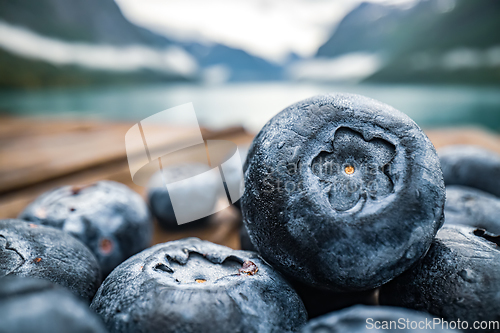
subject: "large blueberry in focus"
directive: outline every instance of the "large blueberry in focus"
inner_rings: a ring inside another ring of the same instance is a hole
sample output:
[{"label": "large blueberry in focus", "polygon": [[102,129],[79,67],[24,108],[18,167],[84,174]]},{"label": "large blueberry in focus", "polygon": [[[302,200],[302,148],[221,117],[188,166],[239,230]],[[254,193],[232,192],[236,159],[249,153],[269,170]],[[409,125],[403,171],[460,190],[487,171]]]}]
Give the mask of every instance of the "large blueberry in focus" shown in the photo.
[{"label": "large blueberry in focus", "polygon": [[287,275],[310,285],[335,291],[359,291],[372,289],[394,278],[415,263],[428,249],[435,234],[442,224],[445,191],[438,157],[429,139],[410,118],[389,106],[365,97],[348,94],[332,94],[318,96],[299,102],[285,109],[268,122],[253,141],[245,165],[245,190],[242,200],[243,218],[253,244],[265,260]]},{"label": "large blueberry in focus", "polygon": [[461,185],[476,188],[500,197],[500,155],[494,152],[477,146],[467,145],[455,145],[444,147],[438,151],[441,163],[444,179],[446,185]]},{"label": "large blueberry in focus", "polygon": [[89,309],[87,304],[63,288],[45,280],[14,277],[6,277],[1,280],[0,287],[0,333],[68,333],[103,333],[107,332],[99,317]]},{"label": "large blueberry in focus", "polygon": [[183,183],[182,181],[206,172],[210,170],[209,166],[201,163],[192,163],[167,166],[163,168],[163,176],[160,171],[154,174],[149,183],[148,194],[148,199],[152,214],[157,220],[160,226],[167,230],[176,230],[202,226],[209,220],[210,216],[206,216],[194,221],[183,224],[178,224],[168,189],[164,184],[164,179],[170,183],[175,183],[175,193],[178,201],[186,203],[186,208],[191,210],[198,209],[203,212],[213,209],[216,204],[218,198],[217,193],[217,185],[214,179],[206,178],[204,183],[196,182],[187,182]]},{"label": "large blueberry in focus", "polygon": [[255,253],[235,250],[194,238],[189,238],[157,245],[130,258],[115,269],[106,279],[96,294],[91,306],[103,319],[110,332],[286,332],[295,331],[305,323],[307,315],[300,298],[281,276]]},{"label": "large blueberry in focus", "polygon": [[457,332],[456,330],[446,329],[436,321],[436,325],[431,325],[436,319],[427,314],[411,310],[401,308],[393,307],[366,306],[358,305],[340,311],[334,312],[312,320],[302,329],[301,333],[358,333],[381,332]]},{"label": "large blueberry in focus", "polygon": [[451,224],[466,225],[474,227],[482,228],[496,234],[500,234],[500,198],[486,192],[472,188],[461,186],[455,186],[451,185],[446,187],[445,220],[445,224]]},{"label": "large blueberry in focus", "polygon": [[7,276],[29,277],[45,279],[68,288],[75,294],[90,302],[99,286],[101,276],[99,266],[94,256],[86,246],[71,236],[57,229],[28,223],[24,221],[10,219],[12,220],[0,220],[0,278]]},{"label": "large blueberry in focus", "polygon": [[481,332],[498,332],[500,328],[500,312],[498,306],[500,302],[500,238],[481,229],[464,226],[445,225],[438,233],[428,253],[412,268],[380,289],[380,304],[400,306],[427,312],[443,318],[448,321],[467,320],[470,329],[475,321],[496,321],[497,325],[495,329],[481,330]]},{"label": "large blueberry in focus", "polygon": [[79,239],[91,249],[100,264],[102,272],[105,277],[112,269],[132,255],[141,251],[150,245],[152,238],[152,221],[146,204],[140,196],[123,184],[110,181],[100,181],[87,186],[64,186],[42,194],[19,215],[20,219],[60,229]]}]

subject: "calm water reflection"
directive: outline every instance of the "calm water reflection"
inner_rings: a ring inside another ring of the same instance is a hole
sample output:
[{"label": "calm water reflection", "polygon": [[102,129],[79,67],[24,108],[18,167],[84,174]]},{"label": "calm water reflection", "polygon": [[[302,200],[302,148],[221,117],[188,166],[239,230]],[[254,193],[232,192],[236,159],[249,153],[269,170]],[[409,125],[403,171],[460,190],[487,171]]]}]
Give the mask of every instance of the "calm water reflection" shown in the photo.
[{"label": "calm water reflection", "polygon": [[[94,118],[137,121],[162,110],[188,102],[193,102],[201,124],[214,128],[242,124],[252,131],[258,131],[266,121],[283,108],[301,99],[322,93],[333,92],[349,92],[365,95],[387,103],[404,112],[414,119],[419,125],[426,127],[464,125],[470,124],[483,126],[496,131],[500,131],[500,87],[411,86],[371,85],[333,85],[306,83],[244,83],[216,86],[185,84],[144,85],[136,86],[56,89],[48,89],[32,91],[0,91],[0,110],[11,114],[28,115],[36,115],[46,117]],[[171,120],[182,124],[182,114]]]}]

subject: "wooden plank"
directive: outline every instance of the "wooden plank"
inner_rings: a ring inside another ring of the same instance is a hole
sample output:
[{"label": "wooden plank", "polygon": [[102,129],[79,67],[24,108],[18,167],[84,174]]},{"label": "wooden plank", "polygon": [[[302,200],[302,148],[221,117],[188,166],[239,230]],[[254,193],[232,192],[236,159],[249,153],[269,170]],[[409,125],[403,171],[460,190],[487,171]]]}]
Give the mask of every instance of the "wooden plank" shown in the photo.
[{"label": "wooden plank", "polygon": [[463,144],[470,145],[476,145],[496,152],[500,154],[500,135],[485,130],[481,128],[473,127],[464,127],[460,128],[447,128],[427,130],[425,131],[432,142],[437,149],[449,145]]},{"label": "wooden plank", "polygon": [[[0,218],[10,218],[14,217],[30,202],[39,195],[57,186],[80,184],[88,183],[103,179],[107,179],[117,181],[125,184],[144,196],[144,188],[136,185],[132,182],[124,150],[121,158],[115,159],[110,161],[102,160],[97,160],[101,163],[96,163],[96,159],[92,159],[91,163],[86,163],[87,166],[81,170],[77,169],[76,172],[70,172],[59,174],[59,177],[50,177],[47,175],[40,177],[40,181],[34,181],[36,178],[31,178],[30,186],[20,187],[11,190],[0,195]],[[206,131],[203,136],[210,139],[222,139],[243,142],[253,137],[247,133],[241,128],[231,128],[223,131]],[[184,156],[180,156],[185,161],[191,161],[195,162],[196,158],[188,155]],[[94,135],[93,130],[87,135]],[[36,168],[35,164],[29,168]],[[11,176],[7,173],[6,177]]]},{"label": "wooden plank", "polygon": [[[126,160],[125,143],[125,134],[134,123],[105,123],[43,120],[6,118],[0,120],[0,194],[87,169],[94,166],[121,160]],[[180,141],[187,140],[197,133],[197,129],[181,127],[171,127],[159,125],[148,129],[148,134],[155,138],[162,138],[158,141],[163,146],[173,145]],[[233,132],[243,133],[241,126],[223,131],[202,131],[204,138],[209,139],[226,136]],[[151,145],[150,149],[159,148]]]},{"label": "wooden plank", "polygon": [[[71,130],[71,124],[65,124],[61,122],[54,124],[47,124],[46,121],[28,122],[24,119],[18,123],[14,121],[8,121],[14,129],[22,126],[23,130],[13,131],[8,131],[1,136],[0,143],[0,193],[27,186],[39,182],[82,170],[97,165],[126,158],[124,138],[127,131],[134,124],[88,124]],[[153,135],[162,138],[164,146],[186,139],[194,134],[198,129],[159,126],[151,129]],[[59,128],[60,123],[65,130]]]},{"label": "wooden plank", "polygon": [[89,131],[93,129],[105,126],[103,123],[94,121],[68,121],[53,119],[41,119],[29,117],[22,118],[16,117],[0,116],[0,140],[15,139],[22,137],[33,137],[37,135],[54,134],[68,132],[82,132]]}]

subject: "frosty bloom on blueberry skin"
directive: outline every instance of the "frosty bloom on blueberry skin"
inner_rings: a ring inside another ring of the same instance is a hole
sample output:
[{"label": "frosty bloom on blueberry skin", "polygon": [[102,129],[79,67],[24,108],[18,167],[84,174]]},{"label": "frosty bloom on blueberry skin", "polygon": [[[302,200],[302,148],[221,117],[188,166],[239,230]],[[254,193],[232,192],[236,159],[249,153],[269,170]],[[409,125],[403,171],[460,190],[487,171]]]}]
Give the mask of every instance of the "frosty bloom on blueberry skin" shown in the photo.
[{"label": "frosty bloom on blueberry skin", "polygon": [[306,322],[307,316],[303,303],[285,279],[254,252],[240,251],[194,238],[188,238],[153,246],[130,258],[116,268],[101,285],[90,307],[102,318],[109,332],[218,332],[295,332]]},{"label": "frosty bloom on blueberry skin", "polygon": [[20,220],[12,219],[0,220],[0,279],[10,276],[26,277],[44,279],[66,287],[76,295],[90,303],[101,281],[101,274],[98,262],[89,249],[82,243],[75,238],[57,229],[37,225]]},{"label": "frosty bloom on blueberry skin", "polygon": [[44,193],[24,209],[19,218],[27,221],[60,229],[74,236],[90,248],[101,266],[101,270],[104,276],[108,275],[116,266],[132,255],[141,251],[150,245],[152,237],[152,220],[146,204],[140,196],[125,185],[112,181],[101,181],[83,186],[63,186]]},{"label": "frosty bloom on blueberry skin", "polygon": [[492,194],[500,198],[500,155],[493,151],[478,146],[470,145],[450,145],[439,150],[439,155],[444,178],[446,186],[453,185],[460,185],[475,188]]},{"label": "frosty bloom on blueberry skin", "polygon": [[60,333],[64,332],[79,333],[103,333],[107,332],[97,315],[90,310],[87,304],[64,288],[48,281],[49,280],[12,276],[3,277],[0,286],[0,333]]},{"label": "frosty bloom on blueberry skin", "polygon": [[[380,289],[380,303],[384,305],[400,306],[426,312],[442,318],[447,321],[466,321],[469,326],[469,331],[482,332],[500,332],[500,319],[498,307],[500,300],[500,277],[498,273],[500,269],[500,237],[485,230],[467,226],[445,225],[438,233],[426,255],[415,265],[410,269]],[[474,325],[488,325],[480,328]]]},{"label": "frosty bloom on blueberry skin", "polygon": [[446,186],[445,225],[449,224],[458,225],[466,225],[481,228],[496,234],[500,234],[500,198],[486,192],[473,188],[455,185]]},{"label": "frosty bloom on blueberry skin", "polygon": [[429,139],[413,121],[402,113],[387,105],[365,97],[349,94],[331,94],[314,97],[297,103],[285,109],[268,122],[253,141],[245,165],[245,190],[242,200],[242,214],[252,242],[263,257],[286,275],[311,285],[335,291],[360,291],[377,287],[405,271],[426,252],[443,221],[443,209],[445,198],[444,183],[437,154]]}]

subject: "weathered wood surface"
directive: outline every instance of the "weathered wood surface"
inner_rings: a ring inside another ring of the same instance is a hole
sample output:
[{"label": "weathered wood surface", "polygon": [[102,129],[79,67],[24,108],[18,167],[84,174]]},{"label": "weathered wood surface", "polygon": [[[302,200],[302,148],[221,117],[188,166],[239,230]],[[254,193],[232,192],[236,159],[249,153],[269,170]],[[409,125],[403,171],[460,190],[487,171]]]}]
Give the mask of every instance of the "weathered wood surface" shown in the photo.
[{"label": "weathered wood surface", "polygon": [[[85,170],[92,167],[122,160],[126,160],[125,146],[124,142],[126,133],[133,124],[127,123],[113,123],[113,124],[93,122],[46,121],[29,119],[0,118],[0,194],[69,174]],[[159,126],[149,129],[151,134],[162,138],[161,143],[167,146],[192,136],[198,130],[190,128]],[[202,131],[205,139],[219,138],[232,133],[242,133],[242,128],[235,128],[219,132]],[[156,147],[149,147],[150,151]]]},{"label": "weathered wood surface", "polygon": [[448,145],[461,144],[467,144],[480,146],[500,154],[500,134],[489,132],[483,129],[474,127],[466,127],[464,128],[447,128],[427,130],[425,131],[432,142],[437,149]]},{"label": "weathered wood surface", "polygon": [[[55,187],[74,184],[85,184],[104,179],[122,182],[145,197],[145,188],[134,184],[129,171],[124,142],[125,134],[134,123],[77,122],[60,120],[54,121],[17,118],[0,118],[0,218],[15,218],[24,207],[42,193]],[[167,232],[155,227],[154,243],[158,243],[190,236],[198,237],[235,248],[239,247],[238,227],[242,221],[236,208],[230,207],[213,216],[207,228],[182,232]],[[240,126],[219,131],[202,130],[203,139],[221,139],[233,141],[237,144],[246,144],[254,137],[243,130]],[[165,145],[190,134],[191,129],[158,126],[156,135],[169,134],[165,141]]]},{"label": "weathered wood surface", "polygon": [[[0,118],[0,218],[15,218],[25,206],[40,194],[52,188],[65,185],[84,184],[104,179],[114,180],[125,184],[144,196],[145,188],[136,185],[132,182],[126,157],[124,139],[126,132],[134,123],[112,123],[88,121],[82,122],[59,120],[43,120],[28,118]],[[238,231],[241,221],[239,214],[232,206],[212,216],[211,223],[207,228],[180,232],[165,232],[158,228],[155,229],[154,243],[193,236],[208,240],[235,248],[239,247]],[[500,136],[477,128],[452,128],[448,129],[435,129],[426,131],[431,140],[437,148],[452,144],[476,144],[500,153]],[[239,145],[249,145],[254,135],[245,132],[243,128],[231,128],[223,131],[213,131],[201,130],[205,140],[222,139],[232,141]],[[166,137],[165,144],[181,140],[190,134],[193,129],[158,126],[155,133]]]}]

